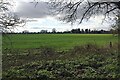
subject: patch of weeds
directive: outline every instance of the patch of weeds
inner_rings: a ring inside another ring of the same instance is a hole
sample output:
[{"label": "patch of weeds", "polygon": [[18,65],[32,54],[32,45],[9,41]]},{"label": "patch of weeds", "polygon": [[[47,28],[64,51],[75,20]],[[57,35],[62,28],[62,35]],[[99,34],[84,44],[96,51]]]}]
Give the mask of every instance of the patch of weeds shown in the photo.
[{"label": "patch of weeds", "polygon": [[52,56],[56,53],[55,49],[51,47],[45,47],[47,46],[39,48],[41,49],[41,55],[46,57],[51,56]]}]

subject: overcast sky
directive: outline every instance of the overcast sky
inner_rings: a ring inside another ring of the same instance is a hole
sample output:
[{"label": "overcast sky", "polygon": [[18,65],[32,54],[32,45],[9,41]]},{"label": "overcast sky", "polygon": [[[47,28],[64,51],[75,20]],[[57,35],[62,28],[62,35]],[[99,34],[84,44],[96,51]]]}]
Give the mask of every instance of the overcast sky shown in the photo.
[{"label": "overcast sky", "polygon": [[61,31],[70,30],[74,28],[75,30],[75,28],[86,29],[86,28],[91,29],[103,29],[107,30],[110,29],[110,26],[112,22],[104,22],[102,25],[102,19],[104,18],[103,15],[96,16],[94,19],[93,17],[88,20],[90,21],[85,22],[87,21],[83,21],[83,23],[78,25],[79,24],[76,24],[72,26],[68,23],[67,24],[61,21],[59,21],[56,17],[58,16],[53,16],[50,14],[50,10],[48,5],[44,2],[43,1],[45,1],[47,0],[43,0],[41,1],[43,2],[39,2],[39,3],[35,8],[35,4],[33,3],[29,3],[34,0],[14,0],[15,4],[14,2],[14,7],[13,11],[18,15],[23,18],[26,18],[28,21],[25,26],[17,29],[16,31],[20,30],[18,31],[20,32],[24,30],[29,30],[31,32],[37,32],[42,30],[46,30],[50,31],[54,28],[56,28],[57,31]]}]

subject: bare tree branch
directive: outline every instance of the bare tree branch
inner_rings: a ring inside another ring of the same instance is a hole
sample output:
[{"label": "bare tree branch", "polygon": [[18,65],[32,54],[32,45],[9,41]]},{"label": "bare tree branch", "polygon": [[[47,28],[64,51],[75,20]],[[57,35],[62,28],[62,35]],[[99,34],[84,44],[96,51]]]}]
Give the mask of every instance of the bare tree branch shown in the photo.
[{"label": "bare tree branch", "polygon": [[20,18],[15,14],[13,13],[9,10],[9,6],[11,6],[11,4],[10,3],[3,0],[0,0],[0,31],[2,32],[6,32],[7,30],[11,31],[10,30],[15,28],[19,26],[23,26],[25,24],[25,20],[24,20]]},{"label": "bare tree branch", "polygon": [[[52,6],[55,10],[56,9],[57,14],[59,14],[64,13],[64,17],[61,19],[64,21],[73,23],[74,22],[77,20],[79,20],[79,24],[80,23],[85,19],[89,19],[92,15],[102,14],[106,16],[107,16],[112,13],[116,15],[117,15],[120,10],[120,1],[114,2],[116,1],[99,1],[93,2],[90,0],[79,0],[78,2],[78,0],[74,2],[75,1],[70,0],[72,1],[67,2],[64,0],[60,1],[62,0],[51,0],[50,4],[54,5]],[[79,18],[77,17],[77,15],[81,15],[83,17]],[[82,12],[79,12],[80,9]]]}]

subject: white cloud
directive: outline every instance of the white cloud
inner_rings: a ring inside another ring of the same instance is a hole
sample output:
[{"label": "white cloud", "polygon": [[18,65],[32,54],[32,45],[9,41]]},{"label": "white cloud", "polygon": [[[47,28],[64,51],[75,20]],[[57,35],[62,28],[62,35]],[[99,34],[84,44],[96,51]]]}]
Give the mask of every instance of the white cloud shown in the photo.
[{"label": "white cloud", "polygon": [[[34,0],[14,0],[16,1],[15,12],[18,13],[19,16],[27,18],[27,17],[31,20],[27,20],[30,22],[27,22],[26,26],[23,28],[19,28],[16,30],[14,31],[16,31],[20,30],[18,31],[28,30],[32,32],[36,31],[35,32],[42,30],[42,29],[50,31],[53,29],[51,28],[56,28],[58,32],[59,31],[71,30],[72,28],[76,28],[87,29],[85,28],[92,29],[108,29],[110,24],[111,23],[106,23],[106,22],[103,24],[101,24],[103,18],[104,17],[100,15],[94,18],[92,18],[94,17],[90,18],[90,20],[86,22],[84,21],[82,24],[78,25],[76,24],[72,26],[70,24],[66,24],[57,20],[56,17],[57,16],[51,16],[49,10],[50,10],[48,5],[44,2],[39,2],[39,4],[35,7],[34,8],[35,4],[29,3],[29,2]],[[59,14],[58,17],[60,16]],[[79,11],[78,13],[80,13]],[[79,15],[78,17],[80,17]]]},{"label": "white cloud", "polygon": [[19,16],[27,18],[27,17],[30,18],[43,18],[49,15],[49,6],[44,2],[39,2],[39,3],[35,8],[35,4],[26,2],[20,2],[18,6],[17,7],[16,11],[15,11]]},{"label": "white cloud", "polygon": [[103,16],[97,16],[94,18],[92,18],[88,21],[87,22],[85,21],[81,24],[78,25],[76,24],[72,26],[70,24],[66,24],[57,20],[56,19],[52,17],[49,17],[37,19],[34,19],[38,21],[28,22],[25,27],[19,29],[18,27],[18,29],[19,31],[28,30],[31,32],[40,32],[41,30],[45,30],[52,31],[53,28],[56,28],[57,31],[63,31],[70,30],[74,28],[75,30],[75,28],[86,29],[93,29],[91,30],[98,29],[103,29],[108,30],[109,29],[109,25],[110,25],[108,21],[108,23],[106,22],[102,24],[101,25],[102,21]]}]

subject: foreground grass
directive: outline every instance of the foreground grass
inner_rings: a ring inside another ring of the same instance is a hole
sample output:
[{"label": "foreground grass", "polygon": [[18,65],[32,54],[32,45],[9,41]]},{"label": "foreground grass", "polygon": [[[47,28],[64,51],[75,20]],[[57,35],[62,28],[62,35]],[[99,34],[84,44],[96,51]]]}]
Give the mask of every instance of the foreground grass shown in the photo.
[{"label": "foreground grass", "polygon": [[[115,45],[111,47],[108,46],[104,47],[98,47],[95,45],[91,44],[86,44],[88,45],[80,46],[76,46],[66,51],[58,51],[53,48],[49,47],[44,47],[30,50],[28,49],[22,50],[24,51],[19,52],[21,54],[16,54],[18,51],[17,48],[16,51],[9,50],[4,51],[9,53],[7,54],[3,54],[3,79],[14,80],[28,79],[37,80],[79,80],[82,78],[109,78],[107,79],[114,78],[119,79],[120,77],[120,68],[118,60],[119,53],[118,51],[118,47],[119,46]],[[87,46],[89,45],[89,47]],[[10,51],[10,53],[8,52]],[[24,55],[23,53],[24,52]]]},{"label": "foreground grass", "polygon": [[21,49],[40,48],[42,46],[47,46],[55,48],[59,50],[64,50],[72,48],[74,46],[79,45],[83,45],[91,43],[91,44],[95,44],[101,46],[109,45],[109,42],[115,43],[118,42],[118,37],[116,37],[111,34],[9,34],[11,35],[7,35],[7,37],[3,37],[3,48]]},{"label": "foreground grass", "polygon": [[[3,79],[6,80],[19,80],[23,79],[42,80],[78,80],[82,78],[120,78],[120,68],[118,59],[119,55],[118,48],[118,37],[115,37],[110,34],[59,34],[17,34],[11,35],[6,36],[8,37],[3,37],[3,43],[4,41],[3,48],[3,55],[2,53],[3,61]],[[110,42],[112,42],[112,46],[111,47]]]}]

